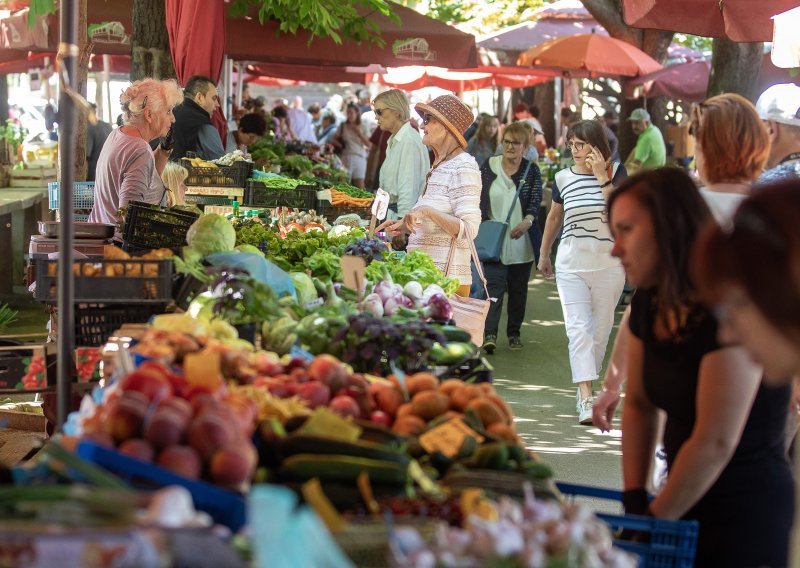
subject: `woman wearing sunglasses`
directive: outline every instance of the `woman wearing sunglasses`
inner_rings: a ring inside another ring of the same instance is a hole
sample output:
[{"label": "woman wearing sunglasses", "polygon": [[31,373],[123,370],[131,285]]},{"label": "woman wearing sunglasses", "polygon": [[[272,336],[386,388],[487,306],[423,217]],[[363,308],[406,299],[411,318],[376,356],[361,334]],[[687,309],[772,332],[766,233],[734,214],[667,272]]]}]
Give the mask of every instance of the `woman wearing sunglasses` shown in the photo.
[{"label": "woman wearing sunglasses", "polygon": [[556,173],[553,188],[553,200],[543,235],[538,268],[546,278],[551,278],[554,273],[550,257],[551,248],[560,230],[561,236],[556,259],[555,275],[565,321],[572,378],[572,382],[578,386],[577,410],[580,424],[592,424],[592,382],[598,378],[614,321],[614,312],[625,283],[625,274],[620,262],[609,254],[614,243],[608,225],[606,202],[611,190],[627,175],[624,166],[617,162],[610,163],[611,150],[603,128],[597,121],[584,120],[571,125],[567,133],[567,143],[574,159],[574,166]]},{"label": "woman wearing sunglasses", "polygon": [[[443,95],[427,103],[418,103],[415,108],[422,118],[423,143],[433,150],[435,158],[422,189],[422,194],[412,209],[398,221],[387,221],[380,225],[377,230],[385,229],[388,234],[393,236],[409,234],[407,251],[421,250],[431,257],[437,267],[449,277],[458,279],[460,283],[458,294],[467,298],[472,280],[471,269],[471,250],[467,235],[474,239],[479,227],[481,216],[479,204],[481,188],[480,172],[475,159],[465,151],[467,144],[463,134],[473,121],[472,111],[454,95]],[[451,259],[451,246],[454,250]]]},{"label": "woman wearing sunglasses", "polygon": [[390,209],[400,218],[410,211],[419,198],[430,163],[427,150],[423,144],[419,133],[411,126],[409,103],[405,93],[397,89],[391,89],[377,95],[372,103],[379,128],[390,133],[386,148],[386,157],[379,171],[380,187],[390,194]]}]

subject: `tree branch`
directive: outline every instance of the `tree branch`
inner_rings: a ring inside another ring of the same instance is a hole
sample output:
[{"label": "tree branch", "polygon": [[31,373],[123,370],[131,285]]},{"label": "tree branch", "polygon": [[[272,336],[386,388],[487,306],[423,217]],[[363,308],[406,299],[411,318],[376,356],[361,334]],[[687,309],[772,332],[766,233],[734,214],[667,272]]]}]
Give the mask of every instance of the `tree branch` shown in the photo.
[{"label": "tree branch", "polygon": [[621,0],[580,0],[590,13],[608,32],[611,37],[623,40],[636,46],[641,48],[642,42],[642,30],[630,27],[623,20]]}]

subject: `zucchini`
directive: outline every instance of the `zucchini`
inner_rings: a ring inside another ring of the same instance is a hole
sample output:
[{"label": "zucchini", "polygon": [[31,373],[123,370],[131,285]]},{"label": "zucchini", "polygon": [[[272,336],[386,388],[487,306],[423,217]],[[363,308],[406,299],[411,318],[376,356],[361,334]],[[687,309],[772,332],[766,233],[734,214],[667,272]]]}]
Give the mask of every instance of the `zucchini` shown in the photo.
[{"label": "zucchini", "polygon": [[460,342],[471,343],[471,336],[469,332],[459,327],[448,325],[439,326],[439,331],[445,336],[448,341]]},{"label": "zucchini", "polygon": [[338,455],[304,454],[298,454],[289,457],[284,460],[279,470],[280,478],[292,480],[307,480],[316,477],[323,481],[336,481],[347,482],[355,484],[359,475],[366,470],[371,482],[406,486],[409,480],[408,466],[391,461],[387,461]]},{"label": "zucchini", "polygon": [[410,460],[408,455],[403,451],[371,442],[350,442],[319,436],[302,435],[294,434],[283,439],[281,445],[281,452],[284,457],[300,454],[311,454],[334,455],[358,457],[393,462],[404,465],[408,464]]}]

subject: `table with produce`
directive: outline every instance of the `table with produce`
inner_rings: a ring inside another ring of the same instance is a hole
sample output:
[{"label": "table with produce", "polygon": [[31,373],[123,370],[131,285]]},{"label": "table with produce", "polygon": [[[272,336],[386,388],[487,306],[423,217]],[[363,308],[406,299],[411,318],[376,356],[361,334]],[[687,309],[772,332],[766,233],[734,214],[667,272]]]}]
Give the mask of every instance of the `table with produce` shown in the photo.
[{"label": "table with produce", "polygon": [[[89,302],[100,314],[146,306],[139,319],[125,318],[104,329],[104,378],[70,416],[63,432],[15,476],[19,484],[0,487],[6,520],[22,533],[45,518],[54,531],[65,522],[55,511],[71,510],[89,525],[122,527],[129,552],[141,531],[158,528],[171,543],[177,534],[206,532],[236,551],[237,562],[266,566],[413,566],[560,565],[635,566],[635,557],[615,547],[612,532],[587,506],[563,499],[549,467],[525,447],[516,432],[512,410],[492,386],[492,370],[464,330],[453,324],[450,300],[458,282],[443,275],[423,252],[396,252],[362,228],[363,218],[351,212],[330,220],[310,210],[276,206],[261,215],[228,217],[215,213],[193,214],[192,221],[169,224],[170,210],[152,209],[170,228],[171,241],[143,252],[141,241],[128,253],[106,244],[102,255],[75,262],[76,303]],[[342,257],[364,259],[362,289],[344,285]],[[186,554],[188,550],[147,545],[154,567],[167,554]],[[52,277],[52,260],[42,260],[39,273]],[[332,189],[332,202],[367,198],[342,197]],[[33,484],[48,491],[41,494],[25,489]],[[52,288],[44,287],[37,295],[49,297]]]}]

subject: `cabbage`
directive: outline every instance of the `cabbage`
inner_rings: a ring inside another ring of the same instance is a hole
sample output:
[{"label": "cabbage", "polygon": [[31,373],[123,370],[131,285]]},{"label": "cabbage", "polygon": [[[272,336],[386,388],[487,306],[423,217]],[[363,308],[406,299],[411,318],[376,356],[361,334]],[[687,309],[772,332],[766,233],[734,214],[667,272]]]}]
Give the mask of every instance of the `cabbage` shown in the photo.
[{"label": "cabbage", "polygon": [[217,252],[231,252],[234,248],[236,237],[235,230],[229,221],[223,216],[211,213],[202,216],[195,221],[188,230],[186,238],[188,245],[204,256]]},{"label": "cabbage", "polygon": [[314,300],[318,297],[313,281],[307,274],[300,272],[292,272],[290,275],[292,279],[297,297],[297,301],[299,305],[303,306]]},{"label": "cabbage", "polygon": [[265,257],[264,253],[256,247],[250,244],[240,244],[235,247],[235,250],[242,252],[254,253],[260,255],[261,257]]}]

